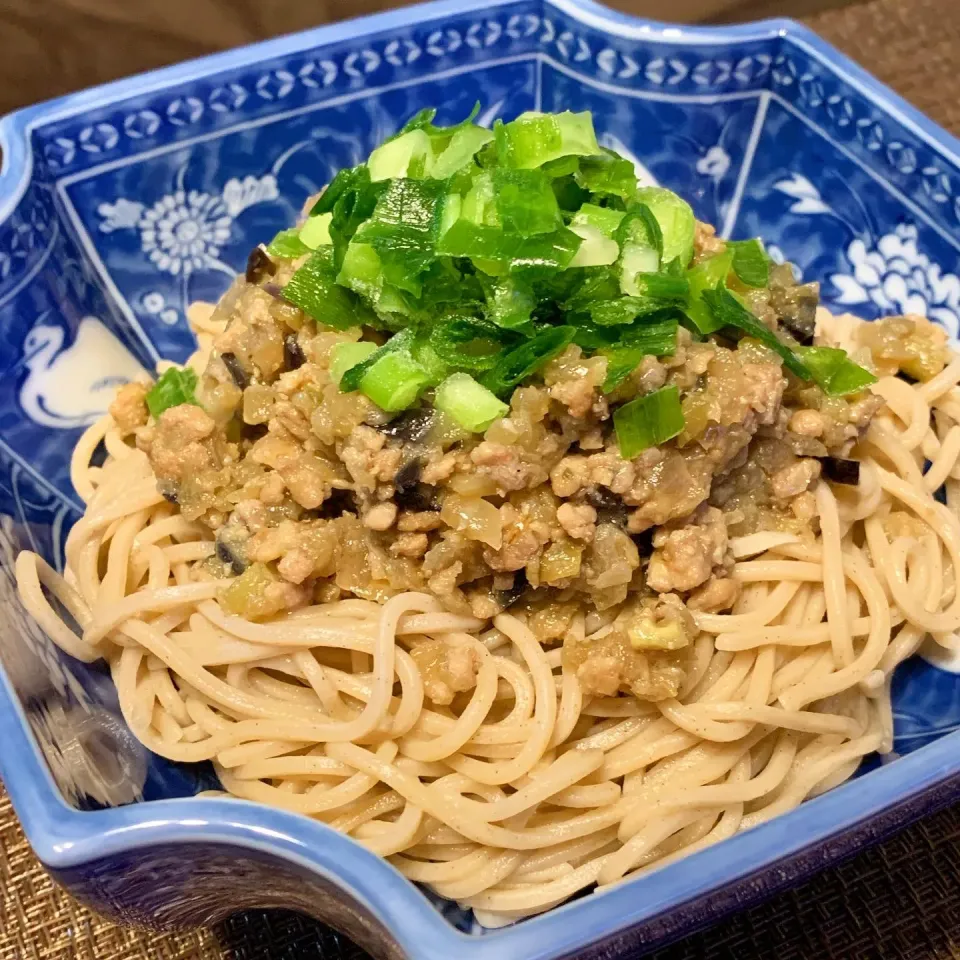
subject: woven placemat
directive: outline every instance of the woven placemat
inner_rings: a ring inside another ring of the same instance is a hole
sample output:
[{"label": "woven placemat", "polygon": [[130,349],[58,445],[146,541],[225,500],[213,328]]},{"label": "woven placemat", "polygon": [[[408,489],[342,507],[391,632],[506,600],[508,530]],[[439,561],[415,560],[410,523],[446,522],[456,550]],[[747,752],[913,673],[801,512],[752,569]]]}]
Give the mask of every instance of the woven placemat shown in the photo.
[{"label": "woven placemat", "polygon": [[[657,954],[655,960],[932,960],[960,960],[960,811],[959,807],[943,812],[796,889]],[[97,918],[53,885],[29,850],[6,796],[0,787],[0,960],[309,960],[366,960],[365,953],[332,931],[295,914],[250,912],[238,915],[217,929],[169,937],[121,928]],[[878,0],[821,14],[807,21],[822,35],[847,52],[947,128],[960,134],[960,83],[956,63],[960,55],[960,0]]]}]

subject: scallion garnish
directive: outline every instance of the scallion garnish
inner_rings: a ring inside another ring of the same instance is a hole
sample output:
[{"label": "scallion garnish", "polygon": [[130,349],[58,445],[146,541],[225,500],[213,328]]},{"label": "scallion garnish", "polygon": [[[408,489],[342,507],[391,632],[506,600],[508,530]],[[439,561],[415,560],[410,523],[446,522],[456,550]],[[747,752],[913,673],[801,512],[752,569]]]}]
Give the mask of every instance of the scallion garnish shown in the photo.
[{"label": "scallion garnish", "polygon": [[688,270],[686,275],[689,283],[688,299],[683,311],[699,333],[705,336],[718,330],[723,325],[714,315],[703,297],[704,291],[713,290],[721,283],[725,281],[732,267],[733,257],[733,250],[728,248],[722,252],[704,260]]},{"label": "scallion garnish", "polygon": [[299,307],[307,314],[319,322],[336,329],[347,329],[368,323],[373,319],[368,309],[346,289],[337,282],[337,276],[334,268],[332,251],[327,247],[316,251],[294,275],[282,290],[284,298]]},{"label": "scallion garnish", "polygon": [[[633,162],[599,146],[589,113],[526,114],[488,130],[475,125],[478,106],[466,119],[448,128],[435,125],[436,110],[422,111],[360,164],[337,173],[301,227],[279,233],[266,250],[272,258],[303,260],[282,295],[319,323],[338,329],[365,327],[388,334],[382,347],[366,341],[338,345],[331,358],[330,374],[344,392],[360,390],[389,412],[414,404],[428,388],[438,387],[438,404],[486,397],[486,408],[499,410],[512,391],[573,342],[588,356],[602,353],[607,362],[604,392],[618,391],[644,357],[673,354],[679,320],[700,336],[735,328],[775,349],[790,370],[836,396],[865,388],[873,377],[837,351],[818,347],[807,353],[762,324],[727,285],[766,286],[770,265],[760,241],[729,242],[724,252],[692,265],[697,224],[691,206],[667,188],[639,186]],[[638,409],[629,403],[617,411],[617,432],[631,429],[631,409],[660,410],[644,428],[651,437],[665,435],[680,422],[676,395],[661,391]],[[487,416],[473,415],[460,403],[459,421],[469,429],[482,429]]]},{"label": "scallion garnish", "polygon": [[760,241],[756,239],[729,242],[728,247],[732,248],[734,252],[732,267],[734,272],[743,284],[751,287],[760,288],[767,286],[769,279],[769,260]]},{"label": "scallion garnish", "polygon": [[485,374],[481,381],[484,386],[500,398],[506,396],[520,383],[539,369],[565,349],[572,341],[576,332],[574,328],[569,326],[555,326],[543,330],[532,338],[501,357],[493,368]]},{"label": "scallion garnish", "polygon": [[715,330],[733,326],[774,350],[783,360],[786,367],[797,376],[804,380],[813,379],[811,372],[797,354],[774,333],[752,314],[721,282],[714,290],[705,290],[702,296],[710,311],[716,324]]},{"label": "scallion garnish", "polygon": [[525,113],[510,123],[504,124],[498,121],[494,128],[499,162],[503,166],[518,169],[532,169],[559,158],[573,156],[594,156],[601,153],[594,131],[591,115],[587,112],[574,114],[568,111],[556,114]]},{"label": "scallion garnish", "polygon": [[615,410],[613,417],[620,453],[623,459],[632,459],[644,450],[661,444],[680,434],[685,426],[677,386],[668,386],[624,404]]},{"label": "scallion garnish", "polygon": [[158,418],[165,410],[186,403],[198,405],[195,394],[198,378],[194,370],[188,367],[182,368],[171,368],[164,372],[148,392],[145,399],[149,412],[154,418]]},{"label": "scallion garnish", "polygon": [[359,341],[357,342],[339,343],[332,349],[329,369],[331,378],[336,384],[340,384],[344,373],[367,359],[378,349],[374,343],[367,341]]},{"label": "scallion garnish", "polygon": [[295,259],[311,252],[311,248],[306,245],[300,238],[301,228],[296,227],[279,232],[266,247],[267,254],[284,258]]},{"label": "scallion garnish", "polygon": [[413,330],[404,330],[394,336],[368,356],[342,372],[339,383],[341,392],[352,392],[358,390],[363,379],[375,362],[391,352],[403,352],[410,353],[414,343],[415,337]]},{"label": "scallion garnish", "polygon": [[311,250],[315,250],[322,246],[330,245],[332,242],[329,229],[332,218],[332,213],[328,213],[309,218],[299,231],[299,240]]},{"label": "scallion garnish", "polygon": [[649,209],[658,222],[661,235],[661,252],[664,263],[677,259],[684,268],[689,265],[693,255],[696,220],[691,207],[674,192],[658,187],[645,187],[637,191],[637,200]]},{"label": "scallion garnish", "polygon": [[483,432],[493,421],[509,413],[509,407],[467,373],[458,372],[451,375],[437,387],[434,403],[436,408],[452,417],[460,426],[471,432]]},{"label": "scallion garnish", "polygon": [[609,393],[616,389],[633,371],[647,355],[658,356],[668,356],[673,354],[675,350],[678,324],[676,317],[668,314],[660,317],[646,318],[622,332],[616,345],[601,346],[599,352],[607,357],[607,371],[602,389],[604,393]]},{"label": "scallion garnish", "polygon": [[836,397],[858,392],[877,382],[877,378],[871,373],[851,360],[842,349],[822,346],[797,347],[797,352],[813,379],[828,396]]},{"label": "scallion garnish", "polygon": [[415,402],[421,391],[431,384],[430,373],[407,350],[392,350],[376,358],[366,372],[360,382],[359,389],[383,410],[390,412],[402,411]]}]

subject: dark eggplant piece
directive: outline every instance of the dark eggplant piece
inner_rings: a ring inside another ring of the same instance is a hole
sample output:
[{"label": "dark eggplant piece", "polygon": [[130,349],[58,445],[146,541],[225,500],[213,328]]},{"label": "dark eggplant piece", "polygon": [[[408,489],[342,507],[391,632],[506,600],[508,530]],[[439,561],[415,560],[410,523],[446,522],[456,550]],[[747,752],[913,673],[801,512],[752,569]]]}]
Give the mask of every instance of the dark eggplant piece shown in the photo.
[{"label": "dark eggplant piece", "polygon": [[397,472],[394,478],[394,484],[397,494],[401,496],[418,485],[422,474],[422,460],[418,457],[414,457],[404,462]]},{"label": "dark eggplant piece", "polygon": [[335,519],[346,513],[359,514],[357,502],[353,491],[339,488],[335,488],[319,508],[318,515],[324,519]]},{"label": "dark eggplant piece", "polygon": [[161,489],[162,495],[166,501],[174,505],[179,505],[179,500],[177,490],[171,487]]},{"label": "dark eggplant piece", "polygon": [[436,511],[440,509],[435,486],[420,482],[423,465],[422,458],[414,457],[402,464],[394,478],[395,493],[393,499],[399,508],[415,512]]},{"label": "dark eggplant piece", "polygon": [[390,437],[406,443],[414,443],[422,441],[428,434],[433,424],[434,414],[430,408],[421,407],[405,411],[394,418],[384,425],[379,427],[380,431]]},{"label": "dark eggplant piece", "polygon": [[242,390],[246,389],[250,382],[249,376],[234,353],[230,352],[221,353],[221,359],[231,376],[235,384]]},{"label": "dark eggplant piece", "polygon": [[239,576],[246,570],[247,566],[246,558],[242,554],[238,545],[230,542],[218,535],[216,542],[216,556],[222,563],[230,565],[233,573]]},{"label": "dark eggplant piece", "polygon": [[816,318],[816,310],[819,303],[819,284],[815,282],[800,284],[794,283],[791,272],[788,283],[778,282],[782,279],[779,275],[784,268],[776,268],[770,287],[770,305],[776,314],[779,325],[789,332],[801,345],[809,345],[813,344]]},{"label": "dark eggplant piece", "polygon": [[266,435],[269,432],[267,423],[253,424],[248,424],[244,422],[241,425],[241,438],[246,441],[254,442]]},{"label": "dark eggplant piece", "polygon": [[604,487],[597,486],[587,488],[584,493],[584,500],[597,511],[597,523],[611,523],[622,528],[626,527],[629,513],[629,509],[620,496]]},{"label": "dark eggplant piece", "polygon": [[859,484],[860,468],[860,462],[855,460],[828,456],[818,458],[822,466],[823,476],[828,480],[839,484],[855,486]]},{"label": "dark eggplant piece", "polygon": [[513,584],[510,588],[494,592],[494,598],[499,605],[505,610],[517,602],[527,589],[528,583],[525,571],[523,568],[515,572]]},{"label": "dark eggplant piece", "polygon": [[641,558],[649,558],[653,552],[653,544],[654,526],[639,533],[631,534],[631,538],[637,547]]},{"label": "dark eggplant piece", "polygon": [[284,339],[283,351],[284,361],[284,366],[287,371],[296,370],[304,364],[306,359],[300,346],[295,333],[290,333]]},{"label": "dark eggplant piece", "polygon": [[261,246],[256,246],[250,253],[248,257],[245,274],[246,281],[251,284],[259,284],[266,276],[273,276],[276,272],[276,266],[266,252]]}]

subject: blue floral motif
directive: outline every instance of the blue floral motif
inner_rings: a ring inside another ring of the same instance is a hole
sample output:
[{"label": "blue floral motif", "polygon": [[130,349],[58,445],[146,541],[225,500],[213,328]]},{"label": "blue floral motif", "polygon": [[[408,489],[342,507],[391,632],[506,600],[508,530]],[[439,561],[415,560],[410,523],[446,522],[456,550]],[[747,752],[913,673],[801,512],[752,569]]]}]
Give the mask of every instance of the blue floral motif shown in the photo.
[{"label": "blue floral motif", "polygon": [[931,263],[929,257],[917,249],[917,228],[911,224],[899,224],[893,232],[880,237],[875,246],[870,247],[859,237],[852,240],[846,252],[854,274],[834,274],[831,279],[840,292],[836,299],[839,304],[855,306],[871,302],[889,315],[915,314],[937,320],[953,338],[957,338],[960,319],[960,278],[954,274],[944,273],[939,264]]},{"label": "blue floral motif", "polygon": [[789,177],[773,183],[774,189],[790,198],[789,213],[803,215],[825,215],[837,218],[855,235],[844,248],[847,270],[832,273],[829,278],[834,288],[832,302],[839,307],[857,309],[867,307],[887,316],[912,314],[926,316],[940,324],[955,339],[960,328],[960,276],[945,271],[919,248],[919,231],[914,223],[899,223],[889,232],[877,237],[873,235],[871,220],[867,215],[861,217],[867,228],[860,233],[824,201],[818,188],[804,175],[793,171]]},{"label": "blue floral motif", "polygon": [[107,234],[124,229],[138,229],[141,248],[160,271],[186,277],[197,270],[218,269],[232,276],[234,271],[219,259],[222,247],[231,239],[231,228],[236,217],[253,205],[278,200],[276,179],[272,174],[229,179],[219,194],[184,188],[187,170],[185,166],[178,174],[174,192],[164,196],[148,208],[141,203],[124,198],[100,204],[97,211],[101,218],[100,231]]}]

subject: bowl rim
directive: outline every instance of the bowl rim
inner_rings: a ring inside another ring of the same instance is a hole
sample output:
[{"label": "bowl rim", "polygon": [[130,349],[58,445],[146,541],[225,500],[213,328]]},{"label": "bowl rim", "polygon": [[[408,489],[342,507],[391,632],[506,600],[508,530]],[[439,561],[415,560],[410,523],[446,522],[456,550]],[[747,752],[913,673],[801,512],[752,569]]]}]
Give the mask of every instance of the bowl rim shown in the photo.
[{"label": "bowl rim", "polygon": [[[825,845],[860,825],[905,804],[920,805],[924,796],[960,778],[960,731],[950,733],[908,755],[810,801],[783,816],[601,894],[578,900],[515,926],[472,937],[449,924],[418,889],[387,862],[317,821],[243,800],[190,798],[154,801],[92,812],[71,808],[60,794],[6,673],[0,668],[0,773],[32,848],[48,869],[67,872],[106,857],[172,845],[220,842],[229,846],[267,853],[321,876],[345,889],[373,914],[410,957],[434,960],[455,956],[470,960],[552,960],[637,925],[643,925],[796,857],[806,849]],[[437,0],[392,11],[336,23],[173,65],[24,108],[0,118],[0,225],[11,214],[30,183],[32,173],[31,132],[39,126],[116,102],[223,71],[357,37],[473,11],[490,12],[512,1]],[[807,53],[944,157],[955,168],[960,167],[960,142],[843,54],[801,24],[782,18],[732,26],[688,27],[636,18],[588,0],[542,0],[543,4],[585,24],[616,35],[668,45],[721,46],[778,38]]]}]

